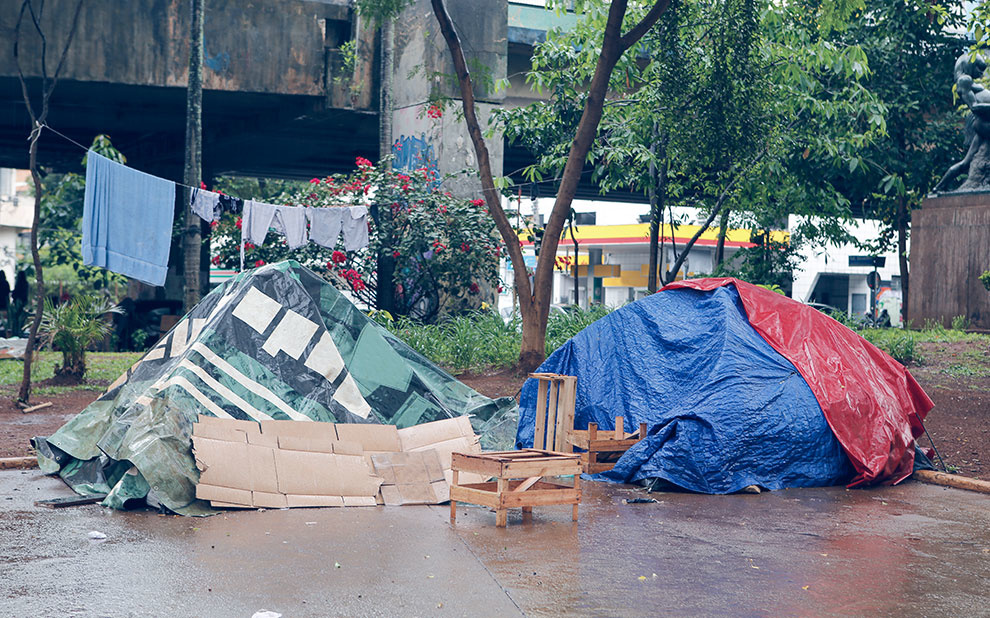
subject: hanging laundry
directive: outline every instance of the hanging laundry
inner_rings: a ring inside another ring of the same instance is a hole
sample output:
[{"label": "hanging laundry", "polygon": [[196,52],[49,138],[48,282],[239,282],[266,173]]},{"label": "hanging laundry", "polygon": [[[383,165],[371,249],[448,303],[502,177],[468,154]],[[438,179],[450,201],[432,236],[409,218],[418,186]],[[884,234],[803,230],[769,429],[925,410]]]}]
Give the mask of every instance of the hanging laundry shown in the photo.
[{"label": "hanging laundry", "polygon": [[220,193],[219,198],[217,218],[218,218],[223,214],[231,213],[232,214],[241,214],[243,210],[244,200]]},{"label": "hanging laundry", "polygon": [[304,246],[308,243],[306,208],[295,206],[276,206],[276,214],[274,224],[275,230],[286,238],[288,247],[294,249]]},{"label": "hanging laundry", "polygon": [[340,207],[313,207],[305,210],[310,223],[310,239],[315,243],[323,247],[331,249],[335,249],[342,228],[344,216],[350,217],[349,209]]},{"label": "hanging laundry", "polygon": [[244,270],[245,243],[250,242],[257,246],[262,246],[275,217],[276,206],[250,200],[244,201],[241,230],[242,234],[240,249],[240,271]]},{"label": "hanging laundry", "polygon": [[344,216],[342,229],[344,240],[344,246],[346,251],[354,251],[368,246],[369,240],[368,232],[367,207],[363,206],[353,206],[348,208],[350,214]]},{"label": "hanging laundry", "polygon": [[219,219],[221,213],[220,204],[220,194],[201,189],[194,188],[191,193],[190,204],[191,210],[207,223],[211,223]]},{"label": "hanging laundry", "polygon": [[175,200],[175,184],[114,162],[90,150],[87,156],[86,184],[83,211],[82,234],[82,253],[84,265],[100,266],[151,285],[162,286],[165,282],[170,247]]}]

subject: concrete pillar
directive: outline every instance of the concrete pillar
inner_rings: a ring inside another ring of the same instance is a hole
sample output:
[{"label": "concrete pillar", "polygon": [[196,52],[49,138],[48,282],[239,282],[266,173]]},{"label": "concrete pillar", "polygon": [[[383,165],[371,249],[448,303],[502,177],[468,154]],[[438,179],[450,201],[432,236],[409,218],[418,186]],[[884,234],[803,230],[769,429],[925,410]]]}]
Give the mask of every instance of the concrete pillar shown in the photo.
[{"label": "concrete pillar", "polygon": [[[405,169],[427,168],[443,174],[478,168],[475,151],[461,116],[461,102],[450,55],[428,0],[416,0],[396,22],[394,34],[393,123],[393,150],[397,167]],[[475,94],[478,115],[485,129],[493,109],[501,103],[505,93],[491,93],[484,86],[483,81],[495,81],[505,78],[507,62],[507,1],[446,0],[446,5],[460,37],[475,84]],[[481,196],[479,179],[474,176],[466,176],[444,186],[456,195],[474,198]],[[502,175],[503,146],[501,135],[487,139],[493,175]],[[429,102],[440,97],[453,99],[438,118],[428,113]]]}]

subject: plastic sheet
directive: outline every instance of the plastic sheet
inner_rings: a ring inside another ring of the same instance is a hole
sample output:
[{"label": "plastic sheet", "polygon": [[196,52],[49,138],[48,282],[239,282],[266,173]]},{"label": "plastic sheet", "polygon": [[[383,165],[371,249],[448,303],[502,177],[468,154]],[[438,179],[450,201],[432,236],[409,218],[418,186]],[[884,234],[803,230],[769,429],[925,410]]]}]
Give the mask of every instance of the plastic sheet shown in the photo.
[{"label": "plastic sheet", "polygon": [[[614,418],[621,415],[627,428],[646,422],[649,427],[648,437],[626,452],[613,470],[599,477],[624,483],[659,477],[686,489],[708,493],[731,493],[752,484],[774,489],[787,487],[835,485],[851,477],[853,470],[832,433],[814,395],[793,364],[774,350],[749,324],[737,291],[730,287],[707,292],[688,290],[664,291],[617,310],[585,329],[552,354],[538,370],[578,376],[575,424],[579,430],[596,421],[602,429],[614,428]],[[532,445],[537,381],[528,380],[521,393],[517,446],[524,447]]]},{"label": "plastic sheet", "polygon": [[737,290],[751,325],[772,347],[795,365],[814,393],[831,428],[858,472],[851,485],[882,482],[897,483],[912,474],[914,458],[914,440],[923,434],[922,421],[934,404],[913,377],[902,365],[849,329],[819,311],[774,292],[732,278],[714,278],[676,282],[663,288],[662,294],[676,293],[680,290],[714,290],[727,286]]}]

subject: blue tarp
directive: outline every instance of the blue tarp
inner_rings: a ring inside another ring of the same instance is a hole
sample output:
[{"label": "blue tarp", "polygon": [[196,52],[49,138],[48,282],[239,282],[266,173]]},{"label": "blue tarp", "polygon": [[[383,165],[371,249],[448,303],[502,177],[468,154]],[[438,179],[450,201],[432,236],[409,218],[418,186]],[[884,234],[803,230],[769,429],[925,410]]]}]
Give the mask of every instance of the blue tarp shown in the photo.
[{"label": "blue tarp", "polygon": [[[629,482],[658,477],[689,490],[713,494],[730,493],[754,484],[768,489],[836,485],[852,476],[853,468],[833,434],[812,391],[793,364],[775,351],[750,325],[735,287],[721,287],[712,291],[680,290],[662,291],[620,309],[599,320],[565,343],[542,364],[538,371],[578,376],[574,427],[582,430],[595,421],[602,430],[614,428],[614,417],[622,416],[627,429],[647,422],[648,436],[622,456],[613,470],[597,476],[603,480]],[[530,447],[533,440],[537,381],[527,380],[521,392],[517,447]]]}]

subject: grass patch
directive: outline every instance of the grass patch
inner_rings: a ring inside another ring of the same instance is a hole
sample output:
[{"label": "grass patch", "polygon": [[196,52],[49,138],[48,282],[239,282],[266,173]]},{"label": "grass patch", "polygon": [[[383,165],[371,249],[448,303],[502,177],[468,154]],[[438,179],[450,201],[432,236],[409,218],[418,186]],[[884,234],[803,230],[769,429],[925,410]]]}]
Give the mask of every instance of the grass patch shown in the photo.
[{"label": "grass patch", "polygon": [[[80,390],[100,390],[116,379],[140,358],[144,353],[89,352],[86,356],[87,369],[84,382],[80,385],[66,386],[33,387],[33,393],[40,395],[51,395]],[[34,384],[53,377],[55,365],[62,363],[60,352],[42,351],[32,365],[32,380]],[[22,360],[5,359],[0,361],[0,389],[13,390],[19,388],[23,372],[23,364]]]},{"label": "grass patch", "polygon": [[[521,336],[521,321],[517,315],[507,322],[493,311],[478,311],[450,318],[436,324],[421,324],[405,317],[382,322],[392,333],[435,363],[455,372],[497,370],[511,367],[518,361]],[[572,309],[562,312],[554,312],[549,316],[546,343],[546,350],[548,355],[573,336],[598,319],[609,313],[610,309],[596,306],[590,310]]]}]

